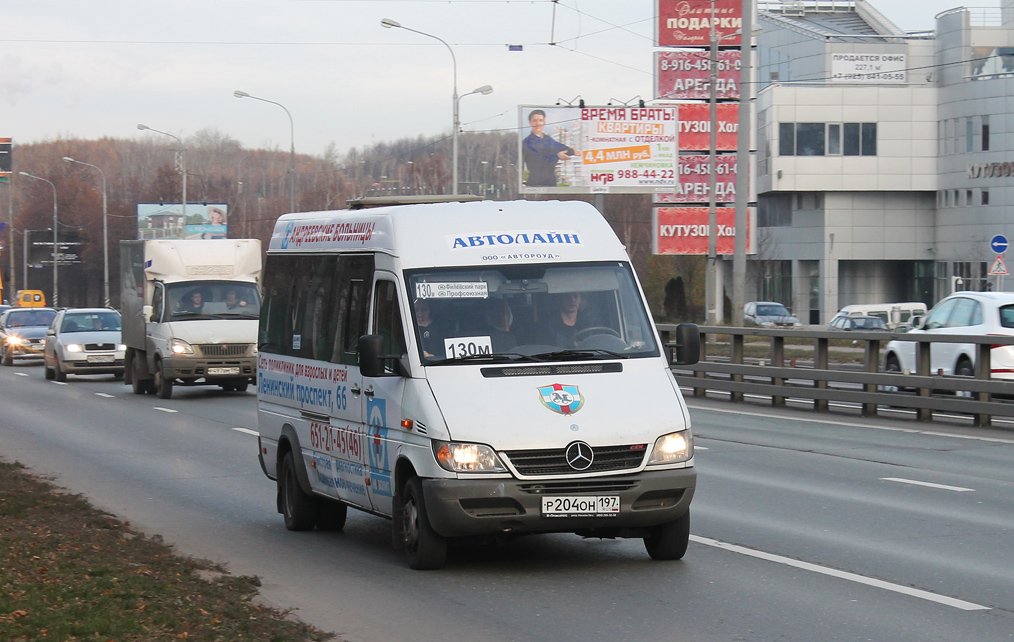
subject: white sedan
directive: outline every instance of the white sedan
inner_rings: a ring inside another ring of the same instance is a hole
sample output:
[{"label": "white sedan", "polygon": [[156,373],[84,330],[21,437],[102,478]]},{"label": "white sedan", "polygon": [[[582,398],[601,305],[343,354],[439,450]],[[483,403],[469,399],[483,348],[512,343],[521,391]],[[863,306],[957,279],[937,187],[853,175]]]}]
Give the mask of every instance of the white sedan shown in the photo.
[{"label": "white sedan", "polygon": [[45,376],[48,380],[66,381],[67,374],[112,374],[118,378],[123,376],[125,348],[121,338],[121,319],[118,311],[107,308],[78,308],[59,311],[46,333],[44,346]]},{"label": "white sedan", "polygon": [[[1014,292],[963,292],[954,293],[940,301],[927,315],[918,327],[909,331],[908,335],[947,335],[1014,336]],[[952,375],[975,376],[976,344],[950,343],[935,343],[931,347],[931,372]],[[884,370],[916,372],[916,343],[902,340],[894,340],[885,345]],[[992,346],[990,357],[992,378],[1014,380],[1014,345]]]}]

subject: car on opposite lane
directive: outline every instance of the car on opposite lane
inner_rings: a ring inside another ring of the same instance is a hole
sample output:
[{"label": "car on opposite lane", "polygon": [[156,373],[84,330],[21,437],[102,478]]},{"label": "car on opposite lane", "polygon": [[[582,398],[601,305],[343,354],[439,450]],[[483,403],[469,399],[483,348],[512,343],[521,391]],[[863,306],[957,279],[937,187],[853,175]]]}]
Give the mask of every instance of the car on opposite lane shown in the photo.
[{"label": "car on opposite lane", "polygon": [[889,331],[890,329],[886,323],[882,318],[875,316],[859,316],[837,315],[829,324],[828,329],[842,331]]},{"label": "car on opposite lane", "polygon": [[118,311],[108,308],[80,308],[59,310],[45,335],[44,355],[46,380],[66,381],[67,375],[111,374],[119,378],[123,376],[125,348],[121,336],[121,318]]},{"label": "car on opposite lane", "polygon": [[43,338],[57,311],[51,308],[12,308],[0,314],[0,363],[5,366],[13,366],[16,359],[42,360],[43,356]]},{"label": "car on opposite lane", "polygon": [[[951,335],[1014,336],[1014,292],[983,292],[959,291],[941,300],[909,334]],[[948,343],[932,343],[930,371],[950,375],[975,376],[976,344]],[[884,371],[916,371],[916,349],[914,341],[892,340],[884,348]],[[1014,380],[1014,345],[999,345],[992,347],[990,354],[991,378]]]},{"label": "car on opposite lane", "polygon": [[790,312],[782,303],[770,301],[753,301],[745,304],[744,309],[744,324],[748,326],[755,326],[771,328],[801,328],[802,322]]}]

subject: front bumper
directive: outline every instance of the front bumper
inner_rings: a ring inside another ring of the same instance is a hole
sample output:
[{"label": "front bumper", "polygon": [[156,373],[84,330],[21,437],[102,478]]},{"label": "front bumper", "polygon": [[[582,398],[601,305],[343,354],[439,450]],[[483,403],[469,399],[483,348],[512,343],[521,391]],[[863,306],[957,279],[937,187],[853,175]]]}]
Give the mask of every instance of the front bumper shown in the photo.
[{"label": "front bumper", "polygon": [[202,378],[207,381],[225,379],[247,378],[252,381],[256,375],[257,369],[257,357],[234,357],[218,358],[173,356],[163,358],[162,366],[166,377],[176,379],[192,380]]},{"label": "front bumper", "polygon": [[15,344],[8,344],[12,357],[18,359],[40,359],[44,358],[44,343],[40,340],[36,341],[27,341]]},{"label": "front bumper", "polygon": [[[430,524],[436,532],[447,537],[482,535],[563,532],[577,532],[594,536],[644,536],[646,529],[676,520],[688,511],[696,486],[696,472],[694,468],[686,468],[572,480],[522,481],[511,479],[423,479],[423,493]],[[542,517],[540,499],[544,496],[592,496],[618,495],[620,499],[619,515],[603,517]]]},{"label": "front bumper", "polygon": [[70,374],[118,374],[124,372],[124,359],[122,355],[114,356],[112,361],[100,362],[89,362],[87,358],[69,359],[65,357],[60,364],[63,372]]}]

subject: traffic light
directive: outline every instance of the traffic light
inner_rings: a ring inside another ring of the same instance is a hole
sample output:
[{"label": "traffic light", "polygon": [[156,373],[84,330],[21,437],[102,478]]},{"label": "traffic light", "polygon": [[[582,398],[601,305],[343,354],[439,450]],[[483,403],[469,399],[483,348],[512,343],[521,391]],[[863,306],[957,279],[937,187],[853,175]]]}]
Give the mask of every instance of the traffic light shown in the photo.
[{"label": "traffic light", "polygon": [[0,138],[0,182],[5,182],[9,180],[12,170],[12,138]]}]

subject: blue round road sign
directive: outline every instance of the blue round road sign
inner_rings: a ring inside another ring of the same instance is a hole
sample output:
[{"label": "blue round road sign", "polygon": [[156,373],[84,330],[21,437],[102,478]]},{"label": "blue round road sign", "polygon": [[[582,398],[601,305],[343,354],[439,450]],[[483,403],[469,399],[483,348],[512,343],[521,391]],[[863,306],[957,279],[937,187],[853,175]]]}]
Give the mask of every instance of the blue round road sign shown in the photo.
[{"label": "blue round road sign", "polygon": [[1008,239],[1003,235],[997,234],[990,241],[990,247],[995,254],[1002,254],[1008,249]]}]

